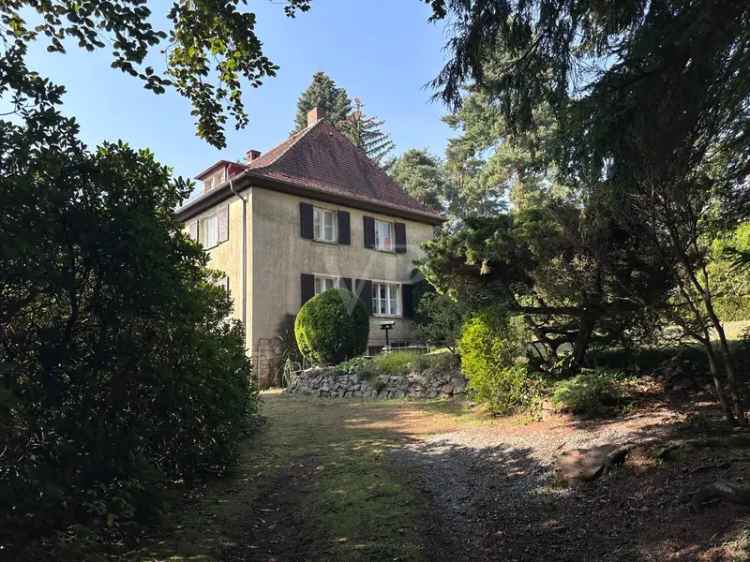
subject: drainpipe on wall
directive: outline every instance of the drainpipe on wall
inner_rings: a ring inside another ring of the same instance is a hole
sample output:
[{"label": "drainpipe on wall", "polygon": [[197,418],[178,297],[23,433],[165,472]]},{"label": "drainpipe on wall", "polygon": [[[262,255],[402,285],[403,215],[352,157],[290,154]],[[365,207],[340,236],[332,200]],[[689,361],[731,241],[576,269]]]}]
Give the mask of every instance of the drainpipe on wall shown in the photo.
[{"label": "drainpipe on wall", "polygon": [[242,321],[247,339],[247,198],[242,196],[235,190],[232,176],[229,179],[229,187],[232,192],[242,203],[242,267],[241,271],[242,303]]}]

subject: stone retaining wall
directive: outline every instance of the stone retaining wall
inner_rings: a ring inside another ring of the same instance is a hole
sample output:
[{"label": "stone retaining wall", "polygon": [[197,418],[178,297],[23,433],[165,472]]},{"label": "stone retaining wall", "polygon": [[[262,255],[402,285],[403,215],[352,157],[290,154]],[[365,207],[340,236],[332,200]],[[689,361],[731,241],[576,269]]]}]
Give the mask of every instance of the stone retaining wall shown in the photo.
[{"label": "stone retaining wall", "polygon": [[314,368],[299,372],[294,376],[285,390],[287,394],[334,398],[397,399],[400,398],[425,399],[463,395],[466,389],[466,380],[459,371],[430,369],[420,372],[413,372],[406,375],[384,375],[372,376],[338,373],[333,366],[323,368]]}]

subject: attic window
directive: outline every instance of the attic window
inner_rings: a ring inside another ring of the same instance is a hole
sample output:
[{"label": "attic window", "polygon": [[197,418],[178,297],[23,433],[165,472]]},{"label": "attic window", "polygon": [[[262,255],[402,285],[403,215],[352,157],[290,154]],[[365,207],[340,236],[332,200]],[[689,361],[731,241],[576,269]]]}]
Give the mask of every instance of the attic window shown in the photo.
[{"label": "attic window", "polygon": [[226,169],[222,167],[218,170],[209,176],[204,179],[204,183],[205,191],[209,191],[215,188],[225,181]]}]

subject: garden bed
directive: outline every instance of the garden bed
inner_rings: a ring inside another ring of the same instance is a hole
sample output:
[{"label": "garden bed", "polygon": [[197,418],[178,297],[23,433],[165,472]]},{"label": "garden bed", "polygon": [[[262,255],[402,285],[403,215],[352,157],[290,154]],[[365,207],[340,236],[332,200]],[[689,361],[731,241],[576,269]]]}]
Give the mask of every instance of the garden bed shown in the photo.
[{"label": "garden bed", "polygon": [[294,395],[316,396],[326,398],[401,399],[430,399],[463,396],[466,390],[466,380],[456,365],[445,354],[435,355],[423,355],[407,352],[395,352],[373,358],[358,358],[336,366],[326,367],[316,367],[298,372],[293,375],[285,392]]}]

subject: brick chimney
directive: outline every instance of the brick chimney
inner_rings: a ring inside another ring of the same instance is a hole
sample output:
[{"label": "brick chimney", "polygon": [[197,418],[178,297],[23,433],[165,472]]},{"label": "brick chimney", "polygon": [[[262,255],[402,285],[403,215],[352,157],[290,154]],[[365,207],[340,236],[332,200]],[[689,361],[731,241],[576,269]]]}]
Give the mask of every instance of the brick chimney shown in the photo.
[{"label": "brick chimney", "polygon": [[251,149],[246,152],[245,157],[246,162],[249,163],[260,157],[261,153],[260,151],[253,149]]},{"label": "brick chimney", "polygon": [[309,127],[315,124],[325,116],[325,112],[320,108],[316,106],[307,113],[307,126]]}]

